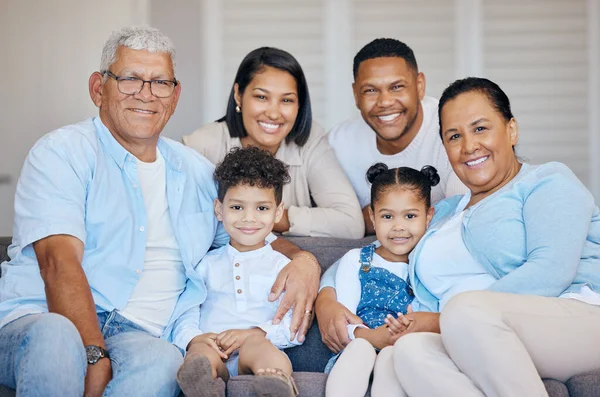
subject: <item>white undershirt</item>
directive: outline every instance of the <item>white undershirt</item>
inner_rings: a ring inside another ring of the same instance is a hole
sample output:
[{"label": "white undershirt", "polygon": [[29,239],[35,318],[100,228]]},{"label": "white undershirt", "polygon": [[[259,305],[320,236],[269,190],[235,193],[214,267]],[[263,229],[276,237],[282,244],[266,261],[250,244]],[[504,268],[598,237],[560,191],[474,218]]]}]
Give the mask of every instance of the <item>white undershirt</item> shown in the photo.
[{"label": "white undershirt", "polygon": [[144,264],[139,281],[132,294],[125,308],[120,311],[121,315],[140,326],[155,336],[161,336],[171,316],[179,296],[185,287],[186,280],[185,271],[182,261],[179,246],[176,240],[170,216],[166,193],[166,171],[164,158],[157,148],[157,160],[152,163],[137,162],[138,177],[146,208],[147,218],[147,234]]},{"label": "white undershirt", "polygon": [[459,212],[450,219],[423,244],[416,271],[418,276],[423,284],[439,301],[439,310],[441,311],[447,302],[456,295],[462,292],[477,290],[485,290],[497,280],[480,264],[472,256],[463,242],[461,231],[466,202],[459,205]]},{"label": "white undershirt", "polygon": [[458,179],[453,171],[439,135],[438,110],[438,100],[426,96],[421,102],[423,113],[423,121],[417,134],[406,148],[400,152],[392,155],[382,154],[377,147],[377,136],[371,127],[359,116],[334,126],[328,135],[329,143],[333,149],[340,164],[354,188],[362,209],[371,201],[370,193],[372,189],[365,176],[370,166],[378,162],[383,162],[391,168],[403,166],[410,167],[420,170],[424,165],[433,165],[437,170],[440,177],[440,183],[431,189],[431,202],[435,203],[444,198],[459,194],[464,194],[468,191],[464,184]]}]

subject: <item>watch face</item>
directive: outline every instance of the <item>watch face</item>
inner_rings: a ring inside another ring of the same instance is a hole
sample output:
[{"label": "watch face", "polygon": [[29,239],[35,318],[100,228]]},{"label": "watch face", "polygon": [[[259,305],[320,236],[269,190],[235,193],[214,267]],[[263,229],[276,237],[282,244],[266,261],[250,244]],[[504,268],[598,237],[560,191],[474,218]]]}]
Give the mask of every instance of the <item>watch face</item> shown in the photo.
[{"label": "watch face", "polygon": [[102,353],[100,349],[98,347],[94,346],[87,346],[86,348],[87,362],[90,364],[94,364],[102,357]]}]

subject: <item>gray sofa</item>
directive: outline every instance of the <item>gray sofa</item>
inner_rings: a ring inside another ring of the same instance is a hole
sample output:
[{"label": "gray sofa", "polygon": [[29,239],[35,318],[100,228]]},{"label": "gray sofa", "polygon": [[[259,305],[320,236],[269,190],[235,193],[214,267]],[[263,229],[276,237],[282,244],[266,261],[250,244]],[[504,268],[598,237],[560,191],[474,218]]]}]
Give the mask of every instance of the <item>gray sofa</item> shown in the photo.
[{"label": "gray sofa", "polygon": [[[326,374],[321,373],[331,354],[321,341],[316,321],[309,331],[306,341],[302,346],[291,348],[286,351],[292,362],[295,371],[294,376],[302,397],[316,397],[325,395]],[[291,238],[290,240],[302,248],[314,253],[323,267],[327,268],[337,259],[350,249],[362,246],[372,241],[372,237],[360,240],[351,240],[327,238]],[[550,379],[543,380],[550,397],[595,397],[600,396],[600,370],[591,373],[575,376],[564,383]],[[229,380],[227,387],[227,397],[255,396],[250,389],[251,376],[238,376]],[[0,263],[7,259],[6,249],[10,242],[10,238],[0,238]],[[14,391],[0,385],[0,397],[11,397],[15,395]]]}]

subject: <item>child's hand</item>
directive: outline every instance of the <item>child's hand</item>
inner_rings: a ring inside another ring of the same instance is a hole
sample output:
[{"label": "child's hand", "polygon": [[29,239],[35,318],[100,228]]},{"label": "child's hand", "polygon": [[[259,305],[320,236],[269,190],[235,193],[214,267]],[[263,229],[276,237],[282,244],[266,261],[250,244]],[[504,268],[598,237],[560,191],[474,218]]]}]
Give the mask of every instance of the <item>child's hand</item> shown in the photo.
[{"label": "child's hand", "polygon": [[194,354],[197,346],[201,344],[203,345],[207,345],[214,349],[219,355],[223,359],[227,359],[227,355],[220,349],[216,342],[217,334],[213,333],[204,333],[193,338],[188,345],[187,350],[187,354]]},{"label": "child's hand", "polygon": [[385,323],[389,326],[389,332],[393,335],[395,335],[406,331],[414,320],[409,318],[405,316],[401,313],[397,313],[398,317],[394,318],[393,316],[388,314],[385,319]]},{"label": "child's hand", "polygon": [[259,328],[252,328],[250,329],[235,329],[224,331],[216,336],[216,343],[222,350],[227,357],[234,352],[239,349],[248,336],[255,334],[259,334],[264,336],[265,332]]}]

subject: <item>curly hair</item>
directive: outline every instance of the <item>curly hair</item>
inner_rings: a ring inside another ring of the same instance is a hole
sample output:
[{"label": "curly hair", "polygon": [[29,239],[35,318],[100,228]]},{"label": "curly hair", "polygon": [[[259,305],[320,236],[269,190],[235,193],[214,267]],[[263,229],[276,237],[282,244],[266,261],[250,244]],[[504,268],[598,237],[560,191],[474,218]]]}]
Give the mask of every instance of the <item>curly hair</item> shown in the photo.
[{"label": "curly hair", "polygon": [[214,173],[214,179],[218,186],[217,189],[218,198],[222,203],[228,190],[232,187],[244,185],[256,186],[260,188],[270,189],[274,189],[275,199],[278,205],[281,203],[284,184],[289,183],[290,179],[287,165],[274,157],[268,152],[257,147],[250,146],[246,148],[233,148],[217,166]]}]

